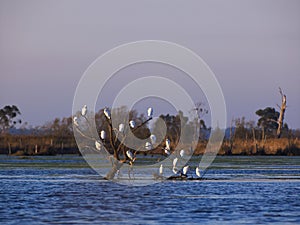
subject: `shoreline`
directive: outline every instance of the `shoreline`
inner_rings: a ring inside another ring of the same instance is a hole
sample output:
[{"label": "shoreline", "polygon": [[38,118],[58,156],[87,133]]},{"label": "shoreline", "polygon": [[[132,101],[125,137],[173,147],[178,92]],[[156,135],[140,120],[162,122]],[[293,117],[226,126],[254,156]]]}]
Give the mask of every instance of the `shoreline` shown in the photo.
[{"label": "shoreline", "polygon": [[[19,156],[46,155],[75,154],[80,154],[77,145],[73,136],[64,137],[46,136],[7,135],[3,136],[0,136],[0,154],[14,155]],[[271,155],[269,156],[276,155],[300,156],[300,140],[297,138],[271,138],[263,140],[255,140],[255,141],[248,139],[247,140],[239,139],[232,140],[226,139],[224,140],[220,149],[217,155],[234,155],[238,156],[243,155]],[[193,155],[203,155],[208,141],[206,140],[199,140],[194,151]],[[137,154],[155,155],[163,153],[161,145],[156,148],[148,152],[142,152]],[[185,149],[188,154],[190,154],[186,145],[182,144],[177,148],[181,149]],[[173,146],[174,149],[177,146]]]}]

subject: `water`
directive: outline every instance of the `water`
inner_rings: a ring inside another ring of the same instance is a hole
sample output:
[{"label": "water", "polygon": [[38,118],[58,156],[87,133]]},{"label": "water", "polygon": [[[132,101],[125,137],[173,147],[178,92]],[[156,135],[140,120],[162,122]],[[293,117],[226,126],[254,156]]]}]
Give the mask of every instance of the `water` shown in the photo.
[{"label": "water", "polygon": [[[300,157],[218,157],[205,175],[205,181],[167,181],[150,186],[140,187],[123,186],[115,183],[103,180],[78,156],[33,157],[27,158],[0,156],[0,224],[7,224],[162,224],[292,224],[300,224]],[[191,162],[195,163],[196,159]]]}]

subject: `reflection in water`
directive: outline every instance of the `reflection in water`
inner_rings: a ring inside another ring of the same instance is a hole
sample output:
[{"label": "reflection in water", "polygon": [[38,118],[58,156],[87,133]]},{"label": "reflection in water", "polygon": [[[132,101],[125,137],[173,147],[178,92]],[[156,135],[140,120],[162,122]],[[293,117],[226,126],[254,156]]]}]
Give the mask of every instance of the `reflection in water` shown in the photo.
[{"label": "reflection in water", "polygon": [[[1,224],[24,224],[63,223],[80,224],[87,223],[124,224],[175,223],[183,224],[194,223],[208,224],[259,223],[293,223],[300,224],[300,157],[218,157],[205,176],[207,180],[201,181],[167,181],[150,186],[140,187],[125,186],[102,180],[97,173],[88,167],[81,157],[73,156],[39,157],[24,159],[14,157],[0,156],[0,218]],[[192,159],[190,166],[196,166],[197,159]]]}]

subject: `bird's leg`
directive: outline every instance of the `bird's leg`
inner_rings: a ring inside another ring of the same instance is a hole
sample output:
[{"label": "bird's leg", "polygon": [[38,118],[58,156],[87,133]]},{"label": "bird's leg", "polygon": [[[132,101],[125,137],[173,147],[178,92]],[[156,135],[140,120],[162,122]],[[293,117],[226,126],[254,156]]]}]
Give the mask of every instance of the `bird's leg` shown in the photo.
[{"label": "bird's leg", "polygon": [[[134,172],[133,167],[131,162],[128,170],[128,173],[129,179],[135,179],[134,178]],[[131,174],[132,174],[132,178],[131,178]]]},{"label": "bird's leg", "polygon": [[131,169],[133,177],[134,180],[135,178],[134,174],[135,176],[134,172],[133,167],[131,164]]},{"label": "bird's leg", "polygon": [[131,167],[129,167],[128,172],[128,176],[130,180],[131,178]]}]

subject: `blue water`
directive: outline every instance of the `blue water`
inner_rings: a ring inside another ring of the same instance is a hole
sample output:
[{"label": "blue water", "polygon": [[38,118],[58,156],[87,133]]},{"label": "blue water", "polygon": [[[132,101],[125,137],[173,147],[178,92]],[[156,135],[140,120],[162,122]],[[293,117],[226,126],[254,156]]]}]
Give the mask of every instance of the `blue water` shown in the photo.
[{"label": "blue water", "polygon": [[88,166],[82,158],[78,156],[35,157],[27,158],[0,156],[0,224],[175,224],[300,224],[300,157],[218,157],[205,175],[205,181],[166,181],[149,186],[139,187],[125,186],[104,180]]}]

